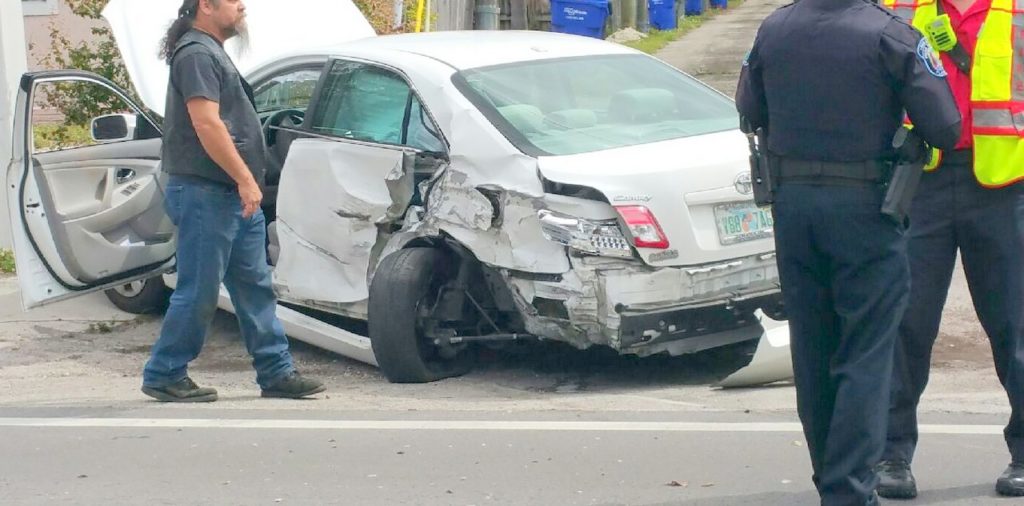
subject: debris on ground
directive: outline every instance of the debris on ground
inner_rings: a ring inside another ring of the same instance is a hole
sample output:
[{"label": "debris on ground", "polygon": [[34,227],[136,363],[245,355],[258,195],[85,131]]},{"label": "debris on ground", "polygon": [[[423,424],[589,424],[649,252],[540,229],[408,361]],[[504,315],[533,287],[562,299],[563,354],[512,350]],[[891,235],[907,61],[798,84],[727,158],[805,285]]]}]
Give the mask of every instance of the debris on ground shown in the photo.
[{"label": "debris on ground", "polygon": [[627,27],[612,34],[606,40],[613,42],[619,43],[634,42],[646,38],[647,34],[642,33],[631,27]]}]

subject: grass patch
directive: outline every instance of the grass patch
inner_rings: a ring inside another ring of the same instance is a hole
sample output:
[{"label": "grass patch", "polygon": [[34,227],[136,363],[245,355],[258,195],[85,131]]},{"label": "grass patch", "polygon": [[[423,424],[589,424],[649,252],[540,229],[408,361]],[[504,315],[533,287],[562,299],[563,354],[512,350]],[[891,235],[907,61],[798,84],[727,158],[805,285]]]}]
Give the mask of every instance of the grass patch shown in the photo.
[{"label": "grass patch", "polygon": [[88,331],[91,333],[100,334],[104,334],[113,332],[116,322],[94,322],[89,324]]},{"label": "grass patch", "polygon": [[94,144],[89,127],[82,125],[52,124],[33,125],[33,136],[35,152],[41,152]]},{"label": "grass patch", "polygon": [[0,274],[10,274],[15,272],[15,263],[13,251],[0,248]]},{"label": "grass patch", "polygon": [[[623,43],[627,46],[649,54],[654,54],[684,35],[700,26],[706,21],[725,11],[716,9],[707,9],[700,16],[686,16],[680,19],[676,29],[664,31],[657,30],[652,28],[645,38],[637,41]],[[743,1],[729,0],[729,9],[733,9],[742,5]]]}]

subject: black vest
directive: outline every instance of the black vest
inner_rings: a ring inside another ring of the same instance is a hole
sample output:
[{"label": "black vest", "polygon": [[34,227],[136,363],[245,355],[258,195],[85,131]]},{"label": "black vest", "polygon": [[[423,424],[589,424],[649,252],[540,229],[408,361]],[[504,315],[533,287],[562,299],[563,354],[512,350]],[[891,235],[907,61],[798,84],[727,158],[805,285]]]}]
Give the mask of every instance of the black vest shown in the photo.
[{"label": "black vest", "polygon": [[225,51],[211,36],[196,30],[190,30],[178,41],[171,59],[171,77],[168,84],[165,112],[162,152],[162,168],[168,174],[198,176],[215,181],[235,185],[234,180],[210,158],[200,143],[187,110],[185,99],[174,85],[174,60],[193,51],[211,55],[220,68],[219,108],[221,118],[225,124],[237,149],[258,183],[262,184],[266,166],[266,149],[260,121],[256,111],[251,87],[242,77]]}]

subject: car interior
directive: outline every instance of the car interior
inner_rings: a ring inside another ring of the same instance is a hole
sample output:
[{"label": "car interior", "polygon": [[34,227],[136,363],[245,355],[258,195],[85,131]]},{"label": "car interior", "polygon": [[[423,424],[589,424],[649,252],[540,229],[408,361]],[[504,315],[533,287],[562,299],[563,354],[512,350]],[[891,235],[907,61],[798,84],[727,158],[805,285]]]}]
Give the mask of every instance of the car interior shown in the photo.
[{"label": "car interior", "polygon": [[[276,262],[278,247],[274,221],[277,215],[276,203],[281,174],[290,146],[296,139],[317,134],[384,144],[409,146],[417,149],[418,153],[413,159],[415,182],[411,205],[423,205],[419,185],[431,177],[447,161],[446,148],[441,136],[418,99],[404,80],[379,68],[345,62],[334,62],[331,68],[316,118],[309,118],[305,111],[311,102],[316,80],[320,79],[321,67],[301,69],[257,85],[254,92],[258,111],[262,118],[269,162],[265,180],[263,208],[268,224],[268,255],[272,264]],[[306,80],[302,85],[288,84],[291,75]],[[287,90],[300,93],[290,96]]]},{"label": "car interior", "polygon": [[[71,93],[93,92],[92,97],[102,97],[112,110],[129,112],[102,116],[93,121],[88,131],[91,139],[64,140],[54,146],[44,145],[45,134],[55,125],[44,116],[51,110],[37,106],[26,123],[31,134],[31,159],[22,194],[21,217],[38,252],[51,269],[63,264],[71,278],[59,276],[66,284],[96,284],[115,274],[164,263],[174,255],[173,226],[164,213],[158,179],[161,142],[159,131],[148,119],[115,92],[99,82],[78,81],[71,83]],[[42,104],[42,98],[61,90],[52,83],[42,82],[33,88],[34,103]],[[33,188],[37,188],[40,201],[25,200]]]}]

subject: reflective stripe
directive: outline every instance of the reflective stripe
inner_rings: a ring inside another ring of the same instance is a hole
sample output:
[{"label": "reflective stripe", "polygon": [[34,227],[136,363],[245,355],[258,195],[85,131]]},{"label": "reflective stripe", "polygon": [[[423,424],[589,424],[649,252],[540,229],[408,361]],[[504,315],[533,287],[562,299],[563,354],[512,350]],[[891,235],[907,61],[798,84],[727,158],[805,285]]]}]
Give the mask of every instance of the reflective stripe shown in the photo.
[{"label": "reflective stripe", "polygon": [[903,6],[897,6],[891,10],[899,17],[909,22],[911,21],[914,15],[915,11],[915,7]]},{"label": "reflective stripe", "polygon": [[973,126],[978,127],[1014,127],[1014,122],[1009,110],[1003,109],[983,109],[975,108],[973,111]]},{"label": "reflective stripe", "polygon": [[1024,12],[1019,11],[1024,5],[1024,0],[1016,0],[1016,4],[1015,8],[1018,9],[1012,16],[1011,38],[1010,44],[1013,60],[1011,67],[1011,89],[1012,99],[1016,101],[1024,101],[1024,55],[1021,54],[1022,46],[1024,42]]}]

